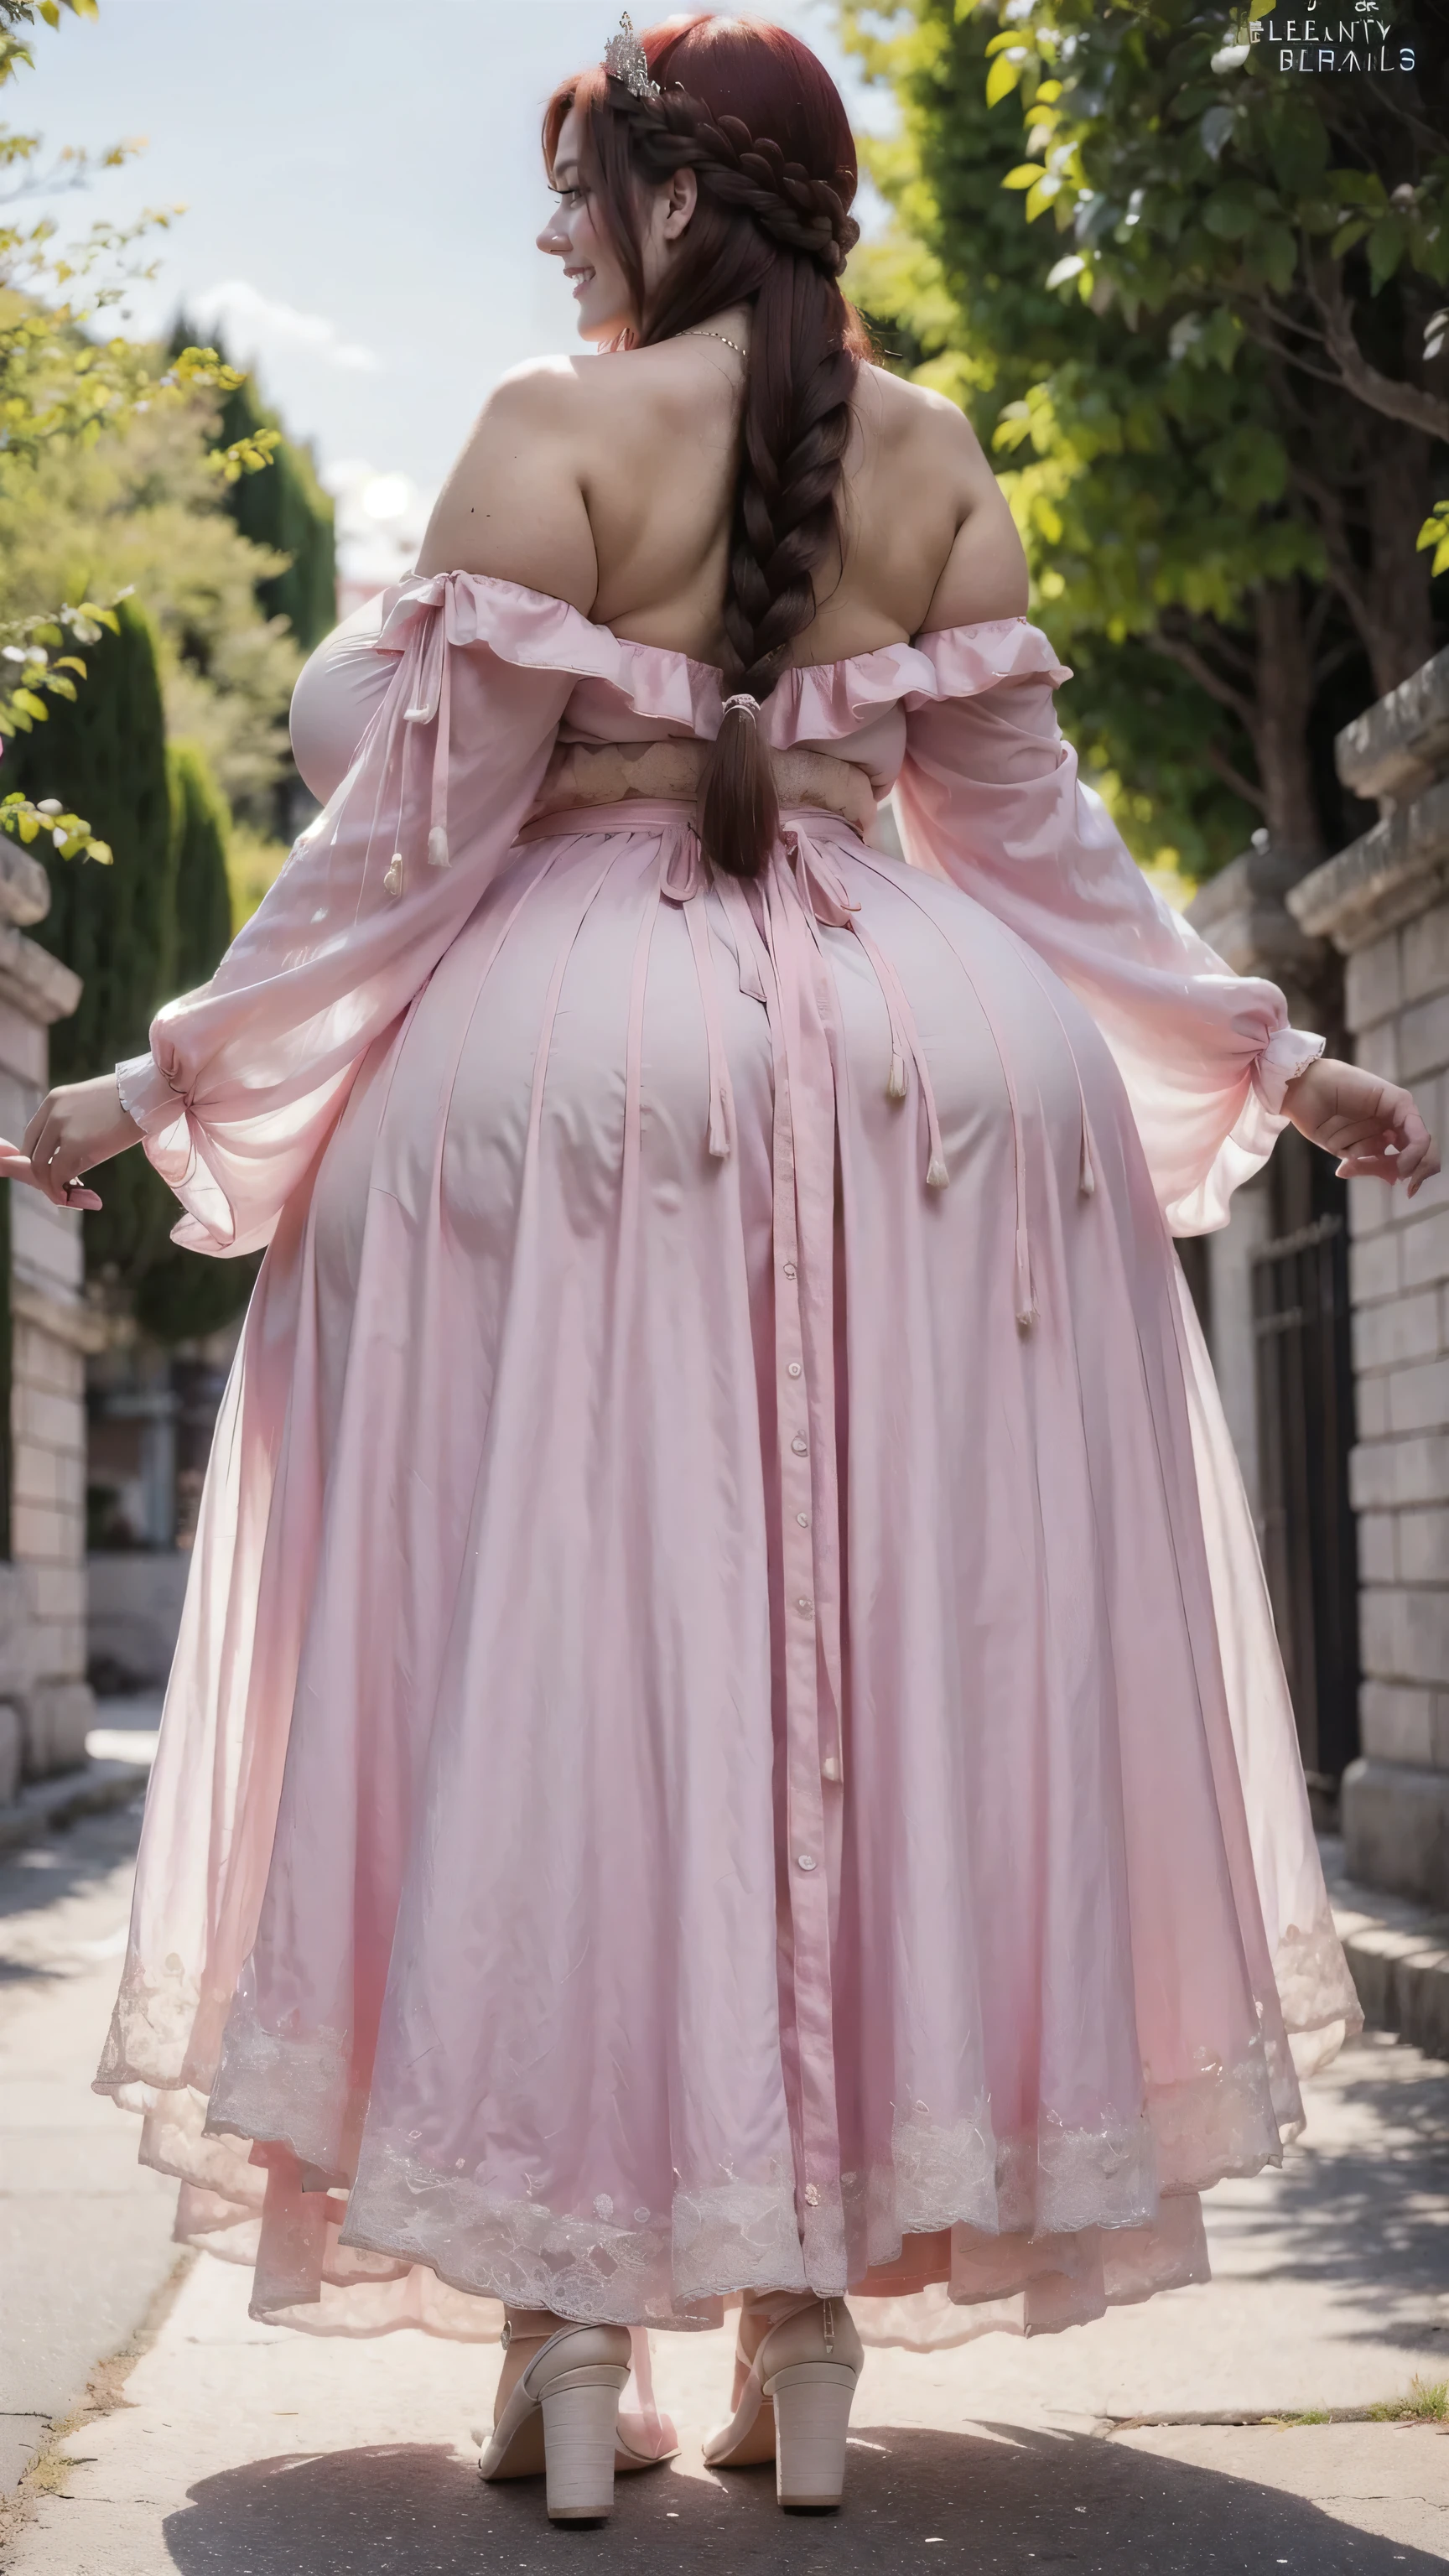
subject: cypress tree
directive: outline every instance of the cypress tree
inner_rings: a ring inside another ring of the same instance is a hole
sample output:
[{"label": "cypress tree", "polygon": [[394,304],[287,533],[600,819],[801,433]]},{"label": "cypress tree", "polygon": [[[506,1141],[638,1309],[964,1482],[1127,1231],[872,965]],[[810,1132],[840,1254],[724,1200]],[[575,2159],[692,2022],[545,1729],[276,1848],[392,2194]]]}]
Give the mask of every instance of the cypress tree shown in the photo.
[{"label": "cypress tree", "polygon": [[175,989],[187,993],[208,979],[231,939],[231,900],[227,871],[228,811],[204,755],[195,744],[173,745],[168,756],[172,790],[175,839]]},{"label": "cypress tree", "polygon": [[49,721],[6,744],[5,781],[36,797],[53,795],[86,818],[114,852],[111,866],[44,853],[51,884],[51,910],[32,935],[84,979],[77,1013],[52,1029],[50,1062],[55,1081],[83,1080],[144,1047],[149,1022],[158,1004],[174,990],[176,847],[155,634],[144,608],[128,598],[117,608],[118,631],[85,648],[87,674],[73,703],[51,699]]},{"label": "cypress tree", "polygon": [[[225,504],[241,533],[253,542],[289,556],[287,570],[257,585],[256,598],[266,616],[285,615],[302,650],[309,653],[337,622],[334,505],[318,481],[309,450],[281,437],[266,470],[243,475],[225,491]],[[214,445],[224,447],[265,427],[280,431],[279,416],[260,401],[254,378],[248,374],[221,405]],[[170,355],[207,339],[179,315],[170,334]],[[228,356],[220,335],[212,332],[210,342],[224,359]]]},{"label": "cypress tree", "polygon": [[[56,1083],[86,1079],[145,1049],[150,1021],[162,1001],[207,979],[230,939],[225,807],[200,753],[189,747],[168,755],[154,629],[138,603],[125,599],[116,610],[119,631],[84,649],[87,673],[73,704],[53,699],[49,721],[5,745],[5,781],[37,798],[52,795],[86,818],[114,852],[111,866],[43,852],[53,892],[50,912],[32,935],[84,979],[78,1010],[51,1028],[50,1075]],[[178,1249],[169,1240],[177,1203],[141,1152],[132,1150],[97,1175],[103,1208],[83,1221],[87,1275],[130,1290],[141,1327],[167,1342],[205,1333],[230,1320],[249,1295],[256,1262],[222,1263]]]}]

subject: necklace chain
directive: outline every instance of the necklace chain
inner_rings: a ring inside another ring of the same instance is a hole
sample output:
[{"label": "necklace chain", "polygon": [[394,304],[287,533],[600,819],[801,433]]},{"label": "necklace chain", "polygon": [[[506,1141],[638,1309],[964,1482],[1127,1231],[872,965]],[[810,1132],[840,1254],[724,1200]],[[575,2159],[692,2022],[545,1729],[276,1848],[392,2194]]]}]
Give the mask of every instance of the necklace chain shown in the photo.
[{"label": "necklace chain", "polygon": [[690,327],[679,336],[709,337],[718,341],[733,351],[743,359],[748,360],[748,350],[724,333],[707,328]]}]

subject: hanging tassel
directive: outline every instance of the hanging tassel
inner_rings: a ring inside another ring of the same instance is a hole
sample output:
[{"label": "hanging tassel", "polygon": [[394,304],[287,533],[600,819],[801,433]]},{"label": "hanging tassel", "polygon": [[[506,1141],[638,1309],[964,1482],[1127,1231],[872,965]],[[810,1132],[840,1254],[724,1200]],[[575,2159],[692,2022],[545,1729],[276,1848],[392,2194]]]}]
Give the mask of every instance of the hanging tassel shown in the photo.
[{"label": "hanging tassel", "polygon": [[441,824],[436,824],[429,830],[427,849],[429,867],[446,868],[450,863],[450,854],[446,832]]},{"label": "hanging tassel", "polygon": [[933,1151],[929,1161],[926,1174],[926,1185],[931,1188],[940,1189],[948,1186],[950,1177],[949,1170],[942,1154],[938,1151]]},{"label": "hanging tassel", "polygon": [[1081,1146],[1079,1176],[1079,1195],[1086,1197],[1095,1195],[1096,1179],[1090,1145],[1090,1133],[1084,1106],[1081,1127]]},{"label": "hanging tassel", "polygon": [[893,1101],[902,1102],[907,1096],[907,1081],[904,1057],[898,1036],[893,1028],[892,1035],[892,1050],[887,1087],[887,1097]]},{"label": "hanging tassel", "polygon": [[1015,1249],[1015,1317],[1019,1330],[1026,1332],[1038,1318],[1038,1310],[1031,1274],[1029,1248],[1025,1224],[1023,1220],[1017,1227]]},{"label": "hanging tassel", "polygon": [[385,891],[391,897],[396,898],[402,895],[404,878],[402,852],[395,851],[386,870],[383,881]]}]

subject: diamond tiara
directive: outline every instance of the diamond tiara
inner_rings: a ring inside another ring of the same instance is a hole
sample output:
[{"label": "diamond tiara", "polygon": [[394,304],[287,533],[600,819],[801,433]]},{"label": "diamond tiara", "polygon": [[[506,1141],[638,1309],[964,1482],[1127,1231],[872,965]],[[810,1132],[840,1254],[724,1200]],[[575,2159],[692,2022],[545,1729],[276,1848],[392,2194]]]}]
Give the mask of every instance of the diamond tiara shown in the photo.
[{"label": "diamond tiara", "polygon": [[653,100],[661,95],[659,84],[651,78],[645,52],[635,33],[630,15],[627,10],[622,13],[619,30],[606,44],[602,64],[608,74],[622,83],[635,97]]}]

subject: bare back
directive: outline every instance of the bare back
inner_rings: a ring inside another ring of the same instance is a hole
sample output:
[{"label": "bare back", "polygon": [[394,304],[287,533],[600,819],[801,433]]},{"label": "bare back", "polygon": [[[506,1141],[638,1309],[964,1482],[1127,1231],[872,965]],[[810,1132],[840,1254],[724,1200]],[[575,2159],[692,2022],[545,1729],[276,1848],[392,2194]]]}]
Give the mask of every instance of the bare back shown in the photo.
[{"label": "bare back", "polygon": [[[544,362],[507,377],[490,399],[439,499],[418,564],[423,572],[466,569],[560,596],[618,634],[722,666],[726,657],[721,612],[736,468],[742,365],[729,349],[700,335],[625,354]],[[843,552],[818,575],[818,615],[796,641],[791,658],[802,665],[840,659],[903,640],[923,629],[1019,614],[1028,604],[1025,562],[1004,497],[969,426],[954,405],[873,367],[861,368],[842,492]]]}]

